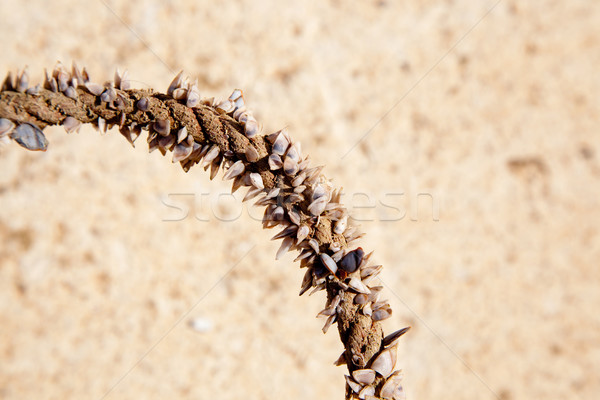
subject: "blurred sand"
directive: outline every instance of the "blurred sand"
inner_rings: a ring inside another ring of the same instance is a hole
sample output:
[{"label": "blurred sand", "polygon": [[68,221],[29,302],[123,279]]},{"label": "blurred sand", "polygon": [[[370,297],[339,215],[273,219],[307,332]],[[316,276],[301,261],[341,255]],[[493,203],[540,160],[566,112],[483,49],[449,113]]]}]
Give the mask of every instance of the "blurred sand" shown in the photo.
[{"label": "blurred sand", "polygon": [[[375,260],[386,265],[382,278],[395,315],[384,324],[387,331],[413,325],[400,347],[398,366],[404,370],[407,399],[592,399],[600,393],[600,238],[598,228],[600,220],[600,4],[593,1],[500,2],[487,14],[495,1],[379,1],[354,4],[338,1],[290,4],[274,1],[168,2],[54,1],[0,2],[0,73],[28,66],[34,83],[58,60],[86,65],[95,80],[112,79],[114,67],[128,68],[135,86],[164,90],[179,68],[198,78],[204,96],[226,96],[238,86],[266,132],[287,126],[316,164],[326,164],[326,174],[345,189],[347,203],[367,234],[363,248],[375,250]],[[211,183],[200,168],[185,175],[178,166],[139,145],[133,151],[115,130],[102,137],[90,127],[68,137],[61,128],[48,129],[49,152],[33,155],[13,144],[0,149],[0,399],[209,399],[322,399],[343,397],[343,368],[331,365],[343,349],[334,330],[323,336],[316,315],[325,300],[322,294],[299,298],[297,294],[303,273],[288,257],[275,263],[277,245],[255,220],[262,211],[241,207],[239,194],[227,196],[229,185],[218,179]],[[194,332],[189,323],[198,317],[212,324],[207,332]],[[167,205],[189,208],[187,217],[180,221],[183,212]]]}]

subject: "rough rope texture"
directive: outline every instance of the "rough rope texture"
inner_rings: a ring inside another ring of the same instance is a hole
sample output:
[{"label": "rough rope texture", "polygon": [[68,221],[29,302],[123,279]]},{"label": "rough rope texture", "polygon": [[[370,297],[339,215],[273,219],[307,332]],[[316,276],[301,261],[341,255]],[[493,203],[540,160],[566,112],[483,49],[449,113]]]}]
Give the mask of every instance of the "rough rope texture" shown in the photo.
[{"label": "rough rope texture", "polygon": [[380,271],[381,265],[369,265],[370,254],[365,254],[360,247],[352,249],[353,242],[361,236],[348,218],[348,212],[339,202],[342,189],[336,190],[321,173],[322,167],[310,167],[308,157],[302,157],[300,145],[284,130],[268,135],[259,135],[259,125],[245,106],[241,90],[235,90],[228,100],[201,99],[196,83],[177,75],[165,94],[147,90],[131,89],[126,73],[117,72],[113,81],[101,85],[91,81],[86,71],[74,65],[69,73],[59,62],[51,74],[47,73],[43,86],[29,87],[26,68],[13,79],[10,72],[0,90],[0,141],[14,140],[28,150],[45,151],[48,143],[42,131],[47,125],[63,125],[67,132],[77,131],[82,123],[90,123],[103,132],[117,125],[122,135],[133,145],[143,131],[148,131],[147,141],[150,151],[157,149],[164,155],[169,151],[173,151],[173,162],[180,162],[186,172],[196,163],[210,170],[212,180],[221,168],[225,170],[224,178],[233,180],[232,192],[243,186],[250,188],[243,201],[257,198],[256,205],[266,206],[263,222],[265,228],[283,228],[273,239],[283,239],[276,259],[293,250],[299,251],[300,266],[307,269],[299,292],[327,290],[327,305],[317,316],[325,318],[324,333],[335,321],[345,350],[335,364],[348,366],[349,373],[346,377],[346,399],[404,399],[400,371],[394,371],[398,340],[409,328],[405,328],[384,337],[380,321],[391,316],[392,311],[387,301],[378,300],[382,286],[369,286]]}]

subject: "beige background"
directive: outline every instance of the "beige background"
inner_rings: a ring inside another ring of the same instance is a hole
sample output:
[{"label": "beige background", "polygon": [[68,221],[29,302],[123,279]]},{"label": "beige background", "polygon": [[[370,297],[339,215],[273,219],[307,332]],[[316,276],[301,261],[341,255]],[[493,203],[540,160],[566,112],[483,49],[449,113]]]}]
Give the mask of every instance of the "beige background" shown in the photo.
[{"label": "beige background", "polygon": [[[86,65],[95,80],[111,79],[115,67],[128,68],[135,87],[153,87],[163,91],[179,68],[198,78],[204,96],[226,96],[238,86],[267,133],[287,126],[316,164],[326,164],[325,173],[345,189],[347,203],[367,234],[363,243],[385,267],[382,279],[395,313],[384,325],[387,332],[410,324],[413,328],[400,346],[398,366],[404,370],[407,399],[592,399],[600,394],[600,248],[598,199],[600,195],[600,4],[592,0],[522,2],[503,0],[320,2],[236,1],[205,2],[50,1],[0,2],[0,72],[28,66],[34,83],[58,60]],[[331,365],[343,349],[334,330],[323,336],[316,316],[324,301],[322,293],[300,299],[297,295],[303,272],[287,257],[275,263],[276,244],[254,219],[262,214],[227,196],[229,185],[196,169],[187,174],[156,152],[148,156],[143,139],[133,151],[115,130],[102,137],[90,127],[68,137],[60,127],[46,130],[51,143],[48,153],[28,153],[13,143],[0,149],[0,398],[7,399],[241,399],[342,399],[344,369]],[[189,326],[194,319],[211,325],[201,333]]]}]

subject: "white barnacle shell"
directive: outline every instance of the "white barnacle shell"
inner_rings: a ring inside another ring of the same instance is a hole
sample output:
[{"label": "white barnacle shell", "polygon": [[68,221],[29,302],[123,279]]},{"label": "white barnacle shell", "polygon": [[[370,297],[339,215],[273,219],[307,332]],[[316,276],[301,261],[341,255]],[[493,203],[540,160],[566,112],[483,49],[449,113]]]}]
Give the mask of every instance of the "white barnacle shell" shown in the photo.
[{"label": "white barnacle shell", "polygon": [[249,145],[246,149],[245,153],[246,159],[249,162],[257,162],[260,156],[257,150],[251,145]]},{"label": "white barnacle shell", "polygon": [[194,107],[200,103],[201,97],[199,92],[195,85],[189,90],[188,91],[186,101],[186,106],[191,108]]},{"label": "white barnacle shell", "polygon": [[114,88],[113,87],[109,87],[100,95],[101,101],[109,103],[115,100],[116,98],[116,92]]},{"label": "white barnacle shell", "polygon": [[331,326],[335,321],[337,316],[336,314],[335,314],[328,317],[322,329],[323,333],[326,333]]},{"label": "white barnacle shell", "polygon": [[157,132],[160,135],[165,137],[170,135],[170,120],[168,119],[156,119],[153,124],[153,130]]},{"label": "white barnacle shell", "polygon": [[96,96],[100,96],[104,91],[104,86],[96,83],[90,82],[85,82],[84,84],[88,91],[92,94]]},{"label": "white barnacle shell", "polygon": [[259,127],[258,123],[254,117],[249,117],[246,122],[244,128],[246,137],[251,138],[255,136],[259,133]]},{"label": "white barnacle shell", "polygon": [[203,164],[204,165],[208,165],[219,155],[220,149],[217,145],[213,145],[208,151],[204,157]]},{"label": "white barnacle shell", "polygon": [[313,216],[318,216],[322,214],[327,204],[327,198],[325,197],[321,197],[315,200],[309,205],[308,210]]},{"label": "white barnacle shell", "polygon": [[70,86],[66,88],[64,92],[65,96],[66,96],[74,100],[78,100],[78,96],[77,92],[74,87]]},{"label": "white barnacle shell", "polygon": [[268,159],[269,166],[271,170],[276,170],[282,168],[283,164],[283,163],[279,155],[275,154],[271,154]]},{"label": "white barnacle shell", "polygon": [[342,234],[345,230],[347,226],[347,224],[348,216],[344,216],[335,223],[334,229],[334,233],[338,234]]},{"label": "white barnacle shell", "polygon": [[188,90],[185,88],[178,88],[174,90],[172,94],[172,97],[177,100],[182,100],[187,98],[187,96]]},{"label": "white barnacle shell", "polygon": [[300,161],[301,157],[301,147],[300,142],[297,142],[292,145],[291,145],[287,151],[287,152],[286,156],[289,157],[298,163]]},{"label": "white barnacle shell", "polygon": [[321,260],[328,270],[333,274],[335,274],[337,270],[337,265],[333,259],[327,254],[323,252],[320,256]]},{"label": "white barnacle shell", "polygon": [[241,89],[234,89],[234,90],[230,96],[229,95],[229,100],[234,101],[238,99],[239,98],[243,97],[243,93]]},{"label": "white barnacle shell", "polygon": [[[41,91],[41,85],[39,84],[37,84],[33,87],[31,87],[26,90],[26,93],[30,95],[36,96],[39,95],[40,89]],[[65,94],[69,97],[74,98],[70,96],[69,96],[65,91]],[[75,98],[76,100],[76,97]]]},{"label": "white barnacle shell", "polygon": [[83,85],[86,81],[81,71],[77,65],[75,61],[73,61],[72,64],[72,74],[75,78],[77,80],[77,84],[79,85]]},{"label": "white barnacle shell", "polygon": [[172,161],[173,163],[182,161],[189,157],[192,152],[193,148],[193,144],[192,144],[187,141],[185,141],[176,145],[175,146],[173,152],[173,157]]},{"label": "white barnacle shell", "polygon": [[346,382],[350,388],[353,392],[358,394],[360,391],[362,387],[360,384],[354,381],[353,380],[350,376],[346,375],[345,376]]},{"label": "white barnacle shell", "polygon": [[286,156],[284,160],[283,167],[285,173],[290,176],[294,176],[299,170],[299,167],[297,161],[293,159],[288,156]]},{"label": "white barnacle shell", "polygon": [[306,225],[302,225],[298,228],[297,235],[297,243],[301,243],[309,234],[310,232],[310,228]]},{"label": "white barnacle shell", "polygon": [[14,129],[15,125],[13,122],[5,118],[0,118],[0,138],[6,135],[10,134],[10,132]]},{"label": "white barnacle shell", "polygon": [[401,400],[405,399],[404,391],[401,385],[402,377],[402,371],[398,370],[389,376],[380,391],[380,396],[385,399]]},{"label": "white barnacle shell", "polygon": [[392,312],[391,309],[380,308],[372,312],[371,318],[375,321],[380,321],[388,318],[391,317]]},{"label": "white barnacle shell", "polygon": [[341,354],[338,358],[334,363],[335,366],[339,366],[347,364],[346,356],[345,355],[345,351],[341,353]]},{"label": "white barnacle shell", "polygon": [[390,375],[394,368],[396,362],[397,352],[397,346],[391,346],[383,350],[372,363],[371,368],[381,375],[386,378]]},{"label": "white barnacle shell", "polygon": [[306,177],[306,176],[305,172],[301,172],[303,173],[298,174],[292,181],[291,183],[293,187],[297,187],[301,185]]},{"label": "white barnacle shell", "polygon": [[232,165],[231,166],[224,175],[223,179],[226,180],[232,179],[241,174],[245,171],[245,166],[242,160],[239,160]]},{"label": "white barnacle shell", "polygon": [[359,293],[354,297],[354,301],[356,304],[363,305],[367,303],[368,301],[368,296],[365,294]]},{"label": "white barnacle shell", "polygon": [[386,347],[390,347],[398,343],[399,338],[407,332],[410,328],[411,327],[406,327],[404,328],[396,331],[384,337],[383,342],[383,346]]},{"label": "white barnacle shell", "polygon": [[264,189],[264,185],[263,180],[260,174],[253,172],[255,173],[250,173],[249,177],[251,182],[253,186],[260,189]]},{"label": "white barnacle shell", "polygon": [[263,193],[262,189],[251,187],[248,191],[244,197],[242,201],[243,202],[250,200]]},{"label": "white barnacle shell", "polygon": [[335,314],[335,307],[328,307],[322,310],[317,314],[317,318],[322,317],[327,317],[331,316]]},{"label": "white barnacle shell", "polygon": [[289,217],[293,224],[300,225],[301,221],[301,218],[298,212],[294,209],[293,209],[289,211]]},{"label": "white barnacle shell", "polygon": [[81,122],[74,118],[69,116],[70,117],[67,117],[63,120],[62,125],[67,133],[78,132],[80,128],[81,124]]},{"label": "white barnacle shell", "polygon": [[182,75],[183,71],[182,69],[175,77],[172,81],[167,90],[167,95],[172,97],[174,90],[180,87],[182,82]]},{"label": "white barnacle shell", "polygon": [[272,237],[271,240],[274,240],[286,237],[290,237],[294,235],[297,231],[298,227],[294,225],[289,225],[280,232]]},{"label": "white barnacle shell", "polygon": [[102,133],[106,133],[107,129],[107,124],[105,119],[101,117],[98,117],[97,124],[97,126],[100,132]]},{"label": "white barnacle shell", "polygon": [[136,105],[139,110],[144,112],[148,110],[149,108],[150,103],[148,98],[146,97],[142,97],[136,104]]},{"label": "white barnacle shell", "polygon": [[271,216],[273,221],[282,221],[285,217],[285,211],[283,207],[279,206],[277,207],[276,207]]},{"label": "white barnacle shell", "polygon": [[27,71],[27,67],[25,67],[21,74],[17,76],[16,86],[16,90],[19,92],[23,93],[28,89],[29,77]]},{"label": "white barnacle shell", "polygon": [[36,125],[29,123],[23,123],[14,129],[10,134],[10,138],[14,140],[25,149],[33,151],[46,151],[48,144],[48,142],[43,133]]},{"label": "white barnacle shell", "polygon": [[314,250],[316,254],[319,254],[320,252],[319,245],[316,239],[313,238],[309,240],[309,246]]},{"label": "white barnacle shell", "polygon": [[285,238],[284,238],[280,247],[276,254],[276,260],[278,260],[282,258],[290,249],[293,244],[293,240],[291,237],[287,237]]},{"label": "white barnacle shell", "polygon": [[356,382],[357,382],[363,385],[369,385],[374,382],[376,375],[375,371],[371,369],[359,369],[352,372],[352,376]]},{"label": "white barnacle shell", "polygon": [[285,134],[281,130],[280,132],[273,143],[272,148],[272,153],[277,155],[282,156],[284,155],[289,145],[289,143],[288,139]]},{"label": "white barnacle shell", "polygon": [[218,112],[222,114],[226,114],[234,111],[235,106],[234,105],[232,101],[228,100],[224,100],[215,107]]},{"label": "white barnacle shell", "polygon": [[177,135],[177,142],[178,144],[185,140],[186,139],[188,135],[187,128],[188,127],[184,126],[182,128],[178,130]]},{"label": "white barnacle shell", "polygon": [[374,396],[375,392],[375,388],[373,386],[369,385],[362,388],[358,395],[359,399],[364,400],[368,398],[366,397]]},{"label": "white barnacle shell", "polygon": [[279,194],[281,189],[277,187],[276,187],[272,189],[268,192],[268,193],[266,197],[270,199],[277,197]]},{"label": "white barnacle shell", "polygon": [[349,287],[351,288],[359,293],[369,294],[370,292],[369,288],[357,277],[352,277],[348,283]]}]

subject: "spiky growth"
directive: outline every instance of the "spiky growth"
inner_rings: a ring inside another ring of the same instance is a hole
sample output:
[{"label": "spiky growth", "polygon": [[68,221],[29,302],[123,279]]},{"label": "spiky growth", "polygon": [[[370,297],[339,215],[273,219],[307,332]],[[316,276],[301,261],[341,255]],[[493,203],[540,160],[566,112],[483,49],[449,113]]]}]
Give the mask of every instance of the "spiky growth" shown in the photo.
[{"label": "spiky growth", "polygon": [[84,67],[83,72],[74,64],[70,73],[59,63],[51,74],[47,73],[43,86],[29,87],[27,70],[22,71],[15,79],[9,74],[2,85],[0,95],[0,141],[12,139],[28,150],[45,151],[49,145],[42,130],[49,125],[62,125],[67,132],[76,132],[83,123],[90,123],[103,132],[117,125],[120,133],[133,145],[143,131],[149,131],[147,139],[150,152],[157,149],[164,155],[170,150],[173,162],[179,162],[186,172],[197,163],[209,171],[212,180],[221,168],[225,170],[224,179],[232,180],[232,192],[243,186],[248,188],[244,201],[257,198],[256,205],[265,206],[263,228],[283,228],[272,239],[283,239],[276,256],[277,260],[290,250],[299,251],[300,267],[306,269],[300,292],[327,290],[326,306],[317,316],[326,318],[323,333],[336,321],[345,350],[335,364],[348,366],[349,373],[346,377],[346,399],[403,399],[400,371],[394,371],[398,339],[408,328],[397,331],[385,337],[379,321],[391,317],[392,310],[387,302],[378,300],[382,286],[369,286],[380,271],[381,265],[369,265],[371,253],[365,254],[361,247],[354,248],[353,242],[362,236],[350,222],[347,211],[340,203],[341,189],[335,189],[321,173],[323,167],[311,167],[308,157],[303,157],[299,142],[294,142],[285,129],[268,135],[259,135],[259,124],[245,106],[242,92],[236,89],[229,98],[221,102],[201,97],[196,84],[178,73],[165,94],[147,90],[131,89],[127,74],[116,73],[114,81],[102,84],[92,82]]}]

